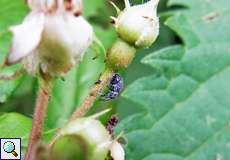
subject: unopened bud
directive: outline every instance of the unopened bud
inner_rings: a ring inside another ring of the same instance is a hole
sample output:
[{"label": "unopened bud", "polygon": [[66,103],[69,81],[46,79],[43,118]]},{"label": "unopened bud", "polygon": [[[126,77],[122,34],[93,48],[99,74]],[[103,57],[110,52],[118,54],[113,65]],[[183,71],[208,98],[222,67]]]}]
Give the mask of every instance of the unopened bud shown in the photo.
[{"label": "unopened bud", "polygon": [[79,118],[76,120],[71,122],[60,131],[60,136],[74,135],[79,137],[77,138],[82,140],[86,145],[88,152],[86,153],[89,160],[104,160],[107,155],[109,151],[109,148],[112,143],[112,140],[110,135],[106,129],[101,122],[92,118]]},{"label": "unopened bud", "polygon": [[107,55],[107,59],[106,60],[108,65],[113,68],[116,69],[124,68],[128,66],[132,61],[135,55],[136,49],[132,46],[126,42],[120,39],[118,39],[108,51]]},{"label": "unopened bud", "polygon": [[157,16],[157,7],[159,0],[151,0],[148,2],[143,4],[131,6],[130,5],[128,0],[125,0],[125,2],[126,8],[122,11],[120,12],[118,8],[112,2],[113,6],[115,6],[118,13],[118,17],[111,17],[114,22],[115,22],[115,26],[116,30],[120,37],[121,38],[129,43],[130,43],[136,47],[141,48],[149,47],[156,39],[158,37],[159,31],[159,20]]}]

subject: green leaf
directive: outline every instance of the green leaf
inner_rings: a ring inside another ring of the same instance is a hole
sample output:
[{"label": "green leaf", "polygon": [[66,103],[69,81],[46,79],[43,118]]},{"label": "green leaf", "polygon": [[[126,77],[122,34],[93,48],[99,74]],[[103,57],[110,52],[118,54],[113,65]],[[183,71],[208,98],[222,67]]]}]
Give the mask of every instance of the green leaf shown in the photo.
[{"label": "green leaf", "polygon": [[110,18],[108,18],[112,15],[115,15],[116,13],[115,9],[113,8],[111,4],[109,4],[107,0],[93,0],[95,1],[89,0],[84,0],[83,16],[86,17],[93,27],[96,34],[99,40],[101,41],[105,48],[109,48],[115,40],[117,36],[113,25],[110,24]]},{"label": "green leaf", "polygon": [[150,54],[141,61],[155,70],[153,75],[139,79],[129,86],[121,96],[135,103],[139,106],[139,112],[125,118],[118,127],[118,131],[124,129],[128,140],[126,151],[127,160],[191,160],[230,159],[230,128],[226,125],[230,119],[230,88],[229,84],[230,78],[230,52],[229,48],[230,40],[230,32],[229,28],[230,14],[230,3],[224,0],[216,1],[211,1],[195,0],[191,1],[177,0],[170,0],[169,5],[181,5],[189,8],[176,11],[173,16],[166,21],[167,25],[178,34],[185,44],[171,46]]},{"label": "green leaf", "polygon": [[0,137],[3,138],[21,138],[22,142],[23,151],[26,147],[27,146],[29,133],[32,125],[32,123],[31,119],[20,114],[16,113],[5,113],[0,116]]},{"label": "green leaf", "polygon": [[29,132],[31,128],[31,119],[17,113],[5,113],[0,116],[0,128],[1,132],[0,133],[0,137],[11,138],[23,138],[28,135]]},{"label": "green leaf", "polygon": [[[0,118],[0,138],[21,138],[22,144],[22,148],[24,154],[25,151],[28,143],[29,135],[31,130],[32,124],[32,119],[20,114],[11,112],[13,113],[1,113]],[[48,130],[43,133],[43,142],[48,143],[54,137],[56,130]]]},{"label": "green leaf", "polygon": [[97,36],[101,41],[102,43],[105,47],[106,48],[112,47],[111,46],[114,41],[115,43],[115,41],[117,37],[115,30],[113,26],[111,26],[105,29],[97,25],[94,25],[94,29]]},{"label": "green leaf", "polygon": [[105,2],[106,4],[105,0],[95,0],[93,1],[89,0],[85,0],[84,2],[85,6],[84,4],[83,14],[84,16],[89,17],[93,16],[98,15],[99,12],[97,11],[104,9],[105,7]]},{"label": "green leaf", "polygon": [[[1,0],[0,3],[0,64],[3,64],[6,56],[10,47],[11,38],[11,34],[8,32],[8,28],[13,25],[15,25],[21,23],[21,22],[28,10],[23,0],[10,0],[12,1],[5,0]],[[20,83],[22,79],[22,77],[20,77],[16,79],[11,81],[4,81],[0,80],[0,102],[5,102],[6,100],[16,88]],[[4,71],[0,70],[2,74],[11,74],[19,67],[17,66],[13,66],[8,68],[3,70]]]}]

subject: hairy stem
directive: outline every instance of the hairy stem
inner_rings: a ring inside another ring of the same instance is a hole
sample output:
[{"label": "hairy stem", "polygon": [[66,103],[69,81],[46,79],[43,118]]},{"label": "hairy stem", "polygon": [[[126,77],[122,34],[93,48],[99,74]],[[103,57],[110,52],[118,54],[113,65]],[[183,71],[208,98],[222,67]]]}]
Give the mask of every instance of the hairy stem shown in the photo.
[{"label": "hairy stem", "polygon": [[94,87],[90,90],[89,95],[84,99],[82,103],[76,110],[72,115],[70,119],[70,121],[74,120],[79,117],[84,116],[91,107],[93,103],[97,97],[106,85],[111,78],[113,74],[114,73],[112,69],[108,68],[106,68],[104,72],[101,75],[97,83],[95,83]]},{"label": "hairy stem", "polygon": [[31,160],[31,158],[33,151],[34,147],[36,146],[40,139],[41,138],[44,121],[48,103],[49,100],[50,90],[49,82],[42,80],[40,82],[40,86],[37,97],[35,109],[33,118],[32,129],[30,135],[28,147],[25,156],[25,160]]},{"label": "hairy stem", "polygon": [[[108,82],[111,78],[114,72],[112,69],[108,68],[107,67],[101,75],[99,79],[95,84],[91,90],[90,91],[88,96],[86,97],[85,98],[82,103],[75,111],[71,116],[69,122],[74,120],[85,115],[90,108],[92,107],[93,103],[102,90],[105,88]],[[57,135],[53,138],[49,144],[49,148],[52,148],[53,145],[58,138],[59,129],[58,131],[57,129]]]}]

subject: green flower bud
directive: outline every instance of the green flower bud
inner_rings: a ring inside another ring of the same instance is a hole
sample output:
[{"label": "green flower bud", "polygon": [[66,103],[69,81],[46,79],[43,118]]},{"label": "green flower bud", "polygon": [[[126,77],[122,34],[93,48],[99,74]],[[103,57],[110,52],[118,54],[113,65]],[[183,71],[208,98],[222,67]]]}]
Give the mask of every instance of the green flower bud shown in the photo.
[{"label": "green flower bud", "polygon": [[157,16],[157,7],[159,0],[151,0],[147,3],[133,6],[130,6],[129,1],[125,0],[125,4],[126,6],[124,10],[120,12],[120,11],[116,5],[111,2],[112,4],[116,9],[118,13],[118,17],[117,18],[113,17],[111,17],[115,24],[115,26],[116,30],[120,37],[121,38],[129,43],[130,43],[136,47],[141,48],[149,47],[156,39],[158,37],[159,31],[159,20]]},{"label": "green flower bud", "polygon": [[61,136],[57,139],[55,143],[52,147],[49,156],[49,160],[89,160],[89,153],[92,152],[88,146],[87,142],[82,137],[72,134],[74,135],[65,135]]},{"label": "green flower bud", "polygon": [[132,61],[135,55],[136,49],[132,46],[124,41],[120,39],[118,39],[108,51],[107,55],[107,59],[106,60],[108,65],[114,69],[118,69],[127,67]]},{"label": "green flower bud", "polygon": [[[75,136],[75,142],[79,141],[80,148],[85,148],[86,154],[88,158],[88,160],[104,160],[107,155],[111,146],[112,142],[111,136],[101,122],[92,118],[80,118],[76,120],[71,122],[60,131],[60,138],[68,135]],[[54,148],[56,146],[55,145],[59,140],[54,144]]]},{"label": "green flower bud", "polygon": [[115,160],[125,160],[125,153],[123,148],[121,144],[109,134],[109,132],[106,128],[100,121],[95,119],[102,115],[110,110],[106,110],[87,118],[79,118],[71,122],[66,126],[62,129],[61,129],[57,138],[51,147],[51,152],[50,156],[51,160],[75,159],[80,160],[104,160],[108,158]]}]

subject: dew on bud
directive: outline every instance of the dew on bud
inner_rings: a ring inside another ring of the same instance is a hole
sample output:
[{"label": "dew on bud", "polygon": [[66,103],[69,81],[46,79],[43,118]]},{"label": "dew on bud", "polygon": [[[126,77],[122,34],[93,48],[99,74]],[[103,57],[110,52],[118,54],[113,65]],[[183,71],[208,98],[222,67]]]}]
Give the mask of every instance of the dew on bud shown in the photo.
[{"label": "dew on bud", "polygon": [[[110,18],[114,21],[116,30],[120,37],[121,38],[125,41],[139,48],[144,48],[148,47],[155,41],[158,36],[159,32],[159,20],[157,16],[157,7],[159,0],[150,0],[150,1],[143,4],[136,5],[132,6],[130,6],[129,0],[125,0],[125,8],[122,12],[118,12],[118,16],[117,18],[113,17]],[[116,6],[116,5],[113,4],[113,6]],[[116,9],[118,11],[117,6]]]}]

